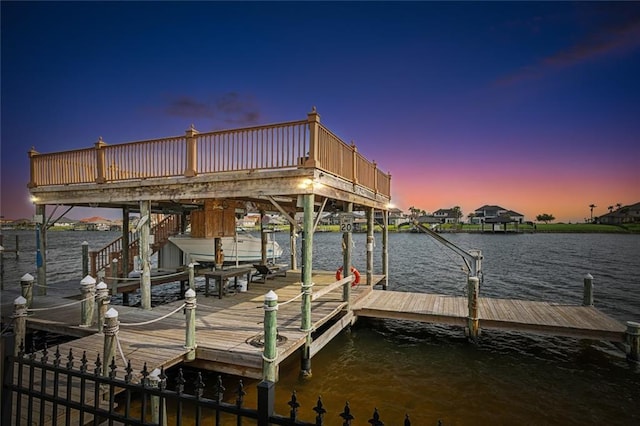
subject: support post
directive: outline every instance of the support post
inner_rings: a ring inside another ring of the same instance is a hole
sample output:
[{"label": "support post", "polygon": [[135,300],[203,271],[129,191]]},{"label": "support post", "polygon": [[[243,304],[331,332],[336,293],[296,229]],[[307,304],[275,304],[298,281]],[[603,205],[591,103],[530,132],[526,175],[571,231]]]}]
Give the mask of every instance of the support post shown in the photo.
[{"label": "support post", "polygon": [[196,298],[196,292],[191,288],[185,292],[186,333],[185,340],[185,348],[190,350],[185,357],[186,362],[195,360],[195,351],[196,347],[195,336],[195,320]]},{"label": "support post", "polygon": [[98,313],[97,324],[99,333],[103,333],[105,319],[105,315],[109,307],[110,303],[110,297],[107,284],[102,281],[96,285],[96,299],[98,306]]},{"label": "support post", "polygon": [[278,377],[277,352],[277,321],[278,297],[276,293],[271,290],[265,295],[263,309],[264,307],[264,335],[263,364],[263,370],[262,379],[267,381],[276,382]]},{"label": "support post", "polygon": [[27,274],[23,275],[20,282],[21,288],[21,294],[25,299],[27,304],[27,308],[31,308],[33,301],[33,284],[35,280],[33,276],[27,273]]},{"label": "support post", "polygon": [[383,291],[388,289],[389,276],[388,257],[388,242],[389,214],[388,210],[383,210],[383,222],[384,222],[382,230],[382,272],[384,276],[383,287]]},{"label": "support post", "polygon": [[374,208],[367,208],[367,235],[366,258],[366,284],[371,287],[373,280],[373,258],[374,236]]},{"label": "support post", "polygon": [[14,324],[15,341],[14,350],[14,356],[17,356],[20,351],[20,345],[24,346],[26,337],[26,328],[27,306],[27,302],[25,298],[19,295],[14,301],[14,316],[13,314]]},{"label": "support post", "polygon": [[479,279],[471,275],[468,279],[468,326],[467,330],[469,338],[476,339],[480,333],[479,329],[478,308],[479,284]]},{"label": "support post", "polygon": [[9,353],[13,353],[15,347],[19,346],[14,333],[8,333],[0,335],[1,342],[0,345],[0,371],[3,382],[3,390],[0,396],[1,403],[0,410],[0,423],[4,425],[11,425],[15,420],[12,415],[13,401],[13,392],[9,391],[9,390],[14,382],[14,364],[13,360],[6,362],[7,357]]},{"label": "support post", "polygon": [[111,281],[111,294],[115,296],[117,294],[118,278],[118,260],[119,259],[115,258],[111,261],[110,269]]},{"label": "support post", "polygon": [[268,224],[269,220],[264,210],[260,210],[260,224],[261,246],[261,264],[263,265],[267,264],[268,260],[267,253],[267,236],[266,232],[267,230],[266,225]]},{"label": "support post", "polygon": [[189,270],[189,289],[193,290],[195,293],[196,288],[195,281],[195,264],[190,262],[188,266]]},{"label": "support post", "polygon": [[150,238],[151,218],[150,216],[151,202],[147,200],[140,201],[140,219],[142,222],[140,233],[140,245],[139,247],[142,264],[141,285],[141,307],[147,310],[151,310],[151,274],[150,259],[151,255],[150,250]]},{"label": "support post", "polygon": [[588,273],[584,276],[583,283],[584,281],[583,294],[583,306],[593,306],[594,302],[593,291],[593,276]]},{"label": "support post", "polygon": [[89,327],[93,325],[95,306],[96,280],[88,274],[80,283],[80,289],[83,300],[81,304],[81,318],[80,327]]},{"label": "support post", "polygon": [[[342,247],[343,251],[343,274],[345,278],[351,275],[352,258],[352,254],[353,238],[352,232],[344,232],[343,235]],[[346,309],[348,310],[350,309],[350,303],[351,285],[347,284],[343,286],[343,301],[347,303]],[[345,202],[345,212],[348,214],[352,214],[353,210],[353,203],[349,202]]]},{"label": "support post", "polygon": [[[151,409],[152,419],[152,423],[162,426],[167,426],[167,415],[165,399],[163,397],[162,401],[159,395],[152,394],[150,398]],[[156,368],[149,374],[148,379],[148,383],[150,388],[155,389],[159,388],[161,369]]]},{"label": "support post", "polygon": [[104,377],[108,377],[109,365],[115,356],[117,334],[119,330],[118,311],[111,307],[105,314],[104,335],[103,357],[102,374]]},{"label": "support post", "polygon": [[631,321],[626,322],[627,327],[626,332],[627,341],[629,348],[628,359],[632,360],[636,362],[640,362],[640,323]]},{"label": "support post", "polygon": [[289,225],[290,241],[290,262],[292,270],[297,270],[297,258],[296,253],[297,255],[296,242],[296,226],[290,223]]},{"label": "support post", "polygon": [[301,331],[307,333],[305,343],[301,349],[301,374],[306,377],[311,377],[311,362],[310,349],[312,340],[311,335],[312,328],[311,319],[312,277],[313,268],[312,263],[313,231],[314,194],[305,194],[303,197],[303,231],[304,235],[302,251],[302,279],[301,290],[303,294],[302,298],[301,309],[302,318],[301,321]]},{"label": "support post", "polygon": [[130,207],[124,207],[123,210],[122,232],[122,249],[121,258],[123,263],[121,267],[123,276],[127,277],[130,271],[130,231],[130,219],[129,221]]},{"label": "support post", "polygon": [[84,277],[88,275],[89,275],[89,244],[87,241],[83,241],[81,245],[82,249],[82,276]]},{"label": "support post", "polygon": [[44,223],[45,214],[46,212],[45,205],[40,204],[36,206],[36,259],[37,273],[36,271],[38,290],[38,294],[42,296],[47,294],[46,281],[46,227]]}]

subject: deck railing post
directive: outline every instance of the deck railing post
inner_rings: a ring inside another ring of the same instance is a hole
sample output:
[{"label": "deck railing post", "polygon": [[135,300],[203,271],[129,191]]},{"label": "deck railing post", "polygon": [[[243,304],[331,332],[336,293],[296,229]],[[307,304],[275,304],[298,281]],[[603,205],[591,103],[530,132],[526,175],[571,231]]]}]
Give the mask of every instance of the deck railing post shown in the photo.
[{"label": "deck railing post", "polygon": [[583,306],[594,306],[593,287],[593,277],[591,274],[587,273],[584,277],[583,302]]},{"label": "deck railing post", "polygon": [[626,332],[627,341],[629,348],[628,358],[636,362],[640,362],[640,323],[631,321],[626,322],[627,327]]},{"label": "deck railing post", "polygon": [[25,299],[27,304],[27,308],[31,308],[33,301],[33,284],[35,279],[32,275],[28,274],[23,275],[20,282],[21,288],[21,294]]},{"label": "deck railing post", "polygon": [[358,151],[356,146],[354,142],[352,140],[351,144],[352,154],[352,182],[354,185],[359,183],[357,172],[358,174],[357,161]]},{"label": "deck railing post", "polygon": [[28,188],[34,188],[38,186],[38,180],[39,176],[36,176],[35,159],[39,154],[35,149],[36,148],[32,146],[28,153],[30,165],[30,180],[28,184]]},{"label": "deck railing post", "polygon": [[185,293],[186,330],[185,343],[185,348],[190,350],[186,355],[185,360],[190,361],[195,360],[195,351],[196,347],[195,336],[195,320],[196,298],[196,292],[190,288]]},{"label": "deck railing post", "polygon": [[81,245],[82,249],[82,276],[86,276],[89,275],[89,244],[87,241],[83,241]]},{"label": "deck railing post", "polygon": [[95,148],[96,156],[96,183],[104,183],[107,181],[105,173],[106,169],[106,159],[104,147],[107,145],[102,139],[102,137],[99,137],[99,140],[94,144]]},{"label": "deck railing post", "polygon": [[20,351],[20,346],[24,344],[26,336],[26,328],[27,306],[27,301],[24,297],[20,296],[14,300],[14,312],[13,316],[14,324],[15,342],[13,355],[17,356]]},{"label": "deck railing post", "polygon": [[309,133],[309,150],[308,157],[304,163],[304,167],[320,167],[319,148],[319,136],[320,120],[320,116],[317,112],[315,105],[311,111],[308,115]]},{"label": "deck railing post", "polygon": [[262,379],[267,381],[276,382],[278,373],[277,371],[278,367],[276,362],[277,358],[277,322],[278,296],[274,291],[270,290],[265,296],[264,301],[264,345],[262,357],[263,359],[263,370]]},{"label": "deck railing post", "polygon": [[473,339],[478,337],[480,333],[479,327],[478,308],[479,284],[479,279],[471,275],[468,279],[468,336]]},{"label": "deck railing post", "polygon": [[81,318],[80,327],[89,327],[93,325],[95,306],[96,280],[88,274],[80,283],[80,289],[82,297],[81,310]]},{"label": "deck railing post", "polygon": [[98,332],[102,333],[104,328],[105,316],[106,313],[110,304],[110,297],[108,287],[105,282],[102,281],[96,285],[96,300],[98,304],[98,317],[97,322],[98,328]]},{"label": "deck railing post", "polygon": [[115,308],[111,308],[105,313],[104,336],[103,356],[102,373],[104,377],[108,376],[110,362],[115,358],[117,334],[119,330],[118,312]]},{"label": "deck railing post", "polygon": [[196,136],[198,133],[192,124],[190,128],[185,131],[186,135],[186,165],[184,173],[184,177],[193,177],[197,175],[197,140]]},{"label": "deck railing post", "polygon": [[[150,398],[151,407],[152,423],[156,424],[160,424],[160,426],[167,426],[167,413],[166,408],[165,399],[153,394]],[[157,368],[152,371],[148,377],[149,385],[151,388],[156,389],[159,387],[161,370]]]}]

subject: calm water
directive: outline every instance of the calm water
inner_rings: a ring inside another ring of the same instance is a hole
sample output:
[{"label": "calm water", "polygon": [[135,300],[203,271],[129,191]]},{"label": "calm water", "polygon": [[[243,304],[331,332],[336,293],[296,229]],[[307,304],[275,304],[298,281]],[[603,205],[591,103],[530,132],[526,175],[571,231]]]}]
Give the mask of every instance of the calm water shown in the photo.
[{"label": "calm water", "polygon": [[[640,366],[628,363],[622,353],[609,343],[491,331],[484,331],[478,344],[468,343],[461,329],[390,320],[360,320],[352,330],[341,334],[312,359],[313,378],[300,379],[296,357],[281,367],[281,379],[277,387],[278,402],[276,412],[288,414],[288,393],[295,388],[301,405],[301,418],[313,420],[312,408],[320,394],[327,410],[327,424],[340,424],[338,415],[347,399],[359,425],[366,424],[376,406],[386,424],[401,424],[406,411],[415,425],[433,425],[440,419],[447,425],[492,424],[517,425],[561,424],[566,425],[604,424],[629,425],[640,424]],[[481,295],[572,303],[582,303],[582,276],[588,272],[594,276],[596,306],[619,321],[640,320],[640,236],[599,234],[535,234],[513,235],[447,234],[449,240],[466,249],[478,248],[483,251],[485,280],[481,287]],[[424,234],[390,234],[390,289],[463,295],[467,282],[460,257]],[[49,282],[69,278],[69,271],[74,271],[80,280],[81,241],[87,240],[95,250],[119,235],[111,232],[49,232]],[[334,270],[341,264],[340,234],[318,232],[314,237],[314,268]],[[20,233],[23,253],[18,263],[9,255],[5,263],[5,284],[16,282],[25,271],[34,274],[34,232]],[[365,271],[365,234],[354,234],[354,266]],[[381,273],[381,234],[376,234],[374,273]],[[250,405],[255,401],[254,382],[249,382],[247,400]],[[277,239],[288,252],[288,233],[278,233]],[[5,247],[13,248],[13,233],[5,231]],[[224,378],[228,390],[235,386],[236,378]],[[215,374],[207,372],[208,386],[212,387]],[[175,290],[164,297],[174,298]]]}]

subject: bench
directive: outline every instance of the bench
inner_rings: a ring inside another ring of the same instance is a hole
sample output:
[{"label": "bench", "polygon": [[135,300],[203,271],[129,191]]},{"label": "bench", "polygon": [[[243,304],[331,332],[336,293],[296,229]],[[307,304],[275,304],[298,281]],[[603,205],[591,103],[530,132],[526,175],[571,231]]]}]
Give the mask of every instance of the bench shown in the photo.
[{"label": "bench", "polygon": [[[158,285],[180,281],[180,293],[181,297],[184,297],[184,293],[189,279],[189,273],[188,269],[183,271],[154,271],[151,276],[151,287]],[[123,305],[129,305],[129,295],[139,289],[141,284],[140,280],[141,272],[131,273],[129,279],[116,281],[115,285],[112,284],[112,295],[121,293],[123,296]],[[158,275],[153,275],[154,272]]]},{"label": "bench", "polygon": [[286,277],[287,269],[280,269],[283,267],[280,265],[271,265],[253,264],[253,266],[257,271],[252,277],[251,282],[257,282],[266,283],[267,279],[276,277],[277,276],[282,276]]}]

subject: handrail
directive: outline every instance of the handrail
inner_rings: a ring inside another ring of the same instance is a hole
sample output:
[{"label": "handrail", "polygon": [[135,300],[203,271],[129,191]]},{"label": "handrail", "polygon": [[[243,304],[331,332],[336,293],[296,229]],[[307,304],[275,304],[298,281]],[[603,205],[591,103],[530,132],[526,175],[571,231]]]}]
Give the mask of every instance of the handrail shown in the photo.
[{"label": "handrail", "polygon": [[350,275],[343,278],[317,291],[312,293],[312,297],[311,300],[314,301],[319,298],[332,291],[343,286],[348,283],[350,283],[355,279],[355,275]]},{"label": "handrail", "polygon": [[[98,251],[94,251],[90,252],[91,260],[91,275],[96,276],[98,271],[100,271],[111,265],[112,259],[119,259],[120,262],[123,249],[123,238],[119,237]],[[180,215],[169,215],[153,226],[151,233],[155,235],[152,247],[152,252],[156,251],[168,241],[169,236],[177,234],[180,226]],[[127,271],[133,270],[134,257],[139,254],[139,240],[137,238],[129,243],[129,258],[127,264]]]},{"label": "handrail", "polygon": [[31,177],[28,187],[116,182],[131,180],[172,177],[192,177],[198,175],[234,171],[267,170],[289,168],[316,168],[386,196],[390,196],[390,176],[377,168],[377,164],[366,159],[360,154],[354,144],[347,144],[320,123],[318,114],[314,110],[306,120],[201,133],[192,128],[187,130],[186,135],[109,145],[100,139],[90,148],[45,154],[41,154],[33,149],[29,152]]}]

